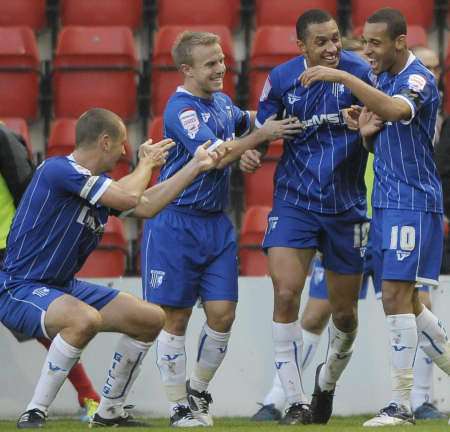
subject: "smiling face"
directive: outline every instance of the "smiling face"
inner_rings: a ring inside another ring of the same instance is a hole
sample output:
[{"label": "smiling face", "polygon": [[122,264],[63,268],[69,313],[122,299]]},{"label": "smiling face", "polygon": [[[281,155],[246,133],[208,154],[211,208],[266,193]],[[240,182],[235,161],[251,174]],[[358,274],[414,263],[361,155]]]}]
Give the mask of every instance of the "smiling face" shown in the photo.
[{"label": "smiling face", "polygon": [[402,51],[406,50],[405,35],[399,36],[393,40],[390,36],[387,23],[380,22],[378,23],[366,23],[364,27],[363,38],[365,43],[364,54],[368,59],[372,69],[375,74],[379,74],[386,71],[393,73],[399,72],[398,71],[401,60],[399,53]]},{"label": "smiling face", "polygon": [[180,67],[185,76],[185,87],[195,95],[204,98],[210,98],[212,93],[223,90],[223,81],[226,68],[224,61],[225,57],[221,47],[218,43],[206,45],[198,45],[193,47],[191,53],[192,65],[184,64]]},{"label": "smiling face", "polygon": [[310,23],[307,28],[305,40],[298,40],[297,44],[299,48],[304,54],[309,67],[320,65],[334,68],[338,67],[342,45],[339,30],[335,21],[330,19],[329,21],[321,23]]}]

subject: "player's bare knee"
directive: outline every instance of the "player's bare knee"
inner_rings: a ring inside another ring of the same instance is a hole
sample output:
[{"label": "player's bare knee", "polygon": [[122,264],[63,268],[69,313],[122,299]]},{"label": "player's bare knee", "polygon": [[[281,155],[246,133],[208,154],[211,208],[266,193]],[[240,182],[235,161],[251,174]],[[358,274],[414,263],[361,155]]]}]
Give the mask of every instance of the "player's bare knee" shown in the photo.
[{"label": "player's bare knee", "polygon": [[208,325],[212,330],[223,333],[226,333],[230,331],[234,321],[235,317],[235,309],[224,312],[225,313],[221,314],[213,317],[209,316],[207,321]]},{"label": "player's bare knee", "polygon": [[325,327],[328,321],[328,316],[325,318],[316,315],[310,314],[312,315],[304,315],[301,320],[301,327],[308,332],[320,335]]},{"label": "player's bare knee", "polygon": [[333,312],[333,321],[338,329],[345,332],[350,332],[356,329],[358,324],[357,319],[358,321],[357,312],[355,308],[351,308],[349,309],[344,309]]},{"label": "player's bare knee", "polygon": [[280,311],[289,311],[298,314],[298,310],[299,306],[300,296],[297,290],[292,286],[279,286],[275,291],[275,308]]},{"label": "player's bare knee", "polygon": [[149,341],[155,340],[164,326],[166,319],[166,315],[163,309],[159,307],[155,307],[152,311],[151,321],[150,325],[148,329],[148,334],[147,334]]},{"label": "player's bare knee", "polygon": [[166,318],[164,326],[164,329],[168,332],[172,334],[179,335],[184,335],[190,318],[190,313],[184,313],[184,310],[180,310],[177,312],[172,311],[174,310],[168,311],[166,309]]},{"label": "player's bare knee", "polygon": [[92,308],[83,310],[83,312],[76,316],[76,320],[72,326],[71,331],[80,341],[85,341],[86,343],[90,340],[100,331],[102,324],[102,319],[100,313]]}]

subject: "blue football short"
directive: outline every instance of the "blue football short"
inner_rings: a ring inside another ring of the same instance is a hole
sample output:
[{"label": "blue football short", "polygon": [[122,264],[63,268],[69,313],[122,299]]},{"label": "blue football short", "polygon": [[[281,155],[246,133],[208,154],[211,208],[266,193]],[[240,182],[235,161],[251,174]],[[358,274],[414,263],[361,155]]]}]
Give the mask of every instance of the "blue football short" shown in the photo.
[{"label": "blue football short", "polygon": [[209,213],[177,210],[171,208],[163,211],[153,218],[147,221],[145,225],[141,251],[142,267],[143,298],[156,304],[183,308],[192,307],[199,298],[202,302],[224,300],[236,302],[238,298],[237,246],[233,227],[228,217],[223,213]]},{"label": "blue football short", "polygon": [[[325,270],[322,264],[320,257],[315,257],[312,262],[310,283],[309,290],[309,296],[316,299],[327,300],[328,298],[328,294],[325,275]],[[372,250],[370,239],[370,233],[369,235],[369,240],[364,257],[364,270],[362,283],[359,298],[361,300],[365,299],[367,296],[369,281],[371,277],[373,282],[375,295],[379,300],[381,297],[381,281],[376,281],[373,269]],[[419,285],[418,287],[419,291],[430,292],[430,285]]]},{"label": "blue football short", "polygon": [[70,295],[99,310],[114,299],[120,292],[111,288],[75,279],[63,288],[38,282],[15,279],[0,271],[0,319],[3,324],[10,329],[31,337],[48,337],[44,324],[45,314],[52,301],[65,294]]},{"label": "blue football short", "polygon": [[443,245],[443,222],[441,214],[416,211],[385,209],[376,208],[373,213],[373,217],[370,232],[370,237],[372,245],[371,257],[373,271],[375,275],[374,282],[376,291],[381,291],[382,280],[415,281],[417,285],[429,285],[434,286],[438,285],[438,280],[441,264]]},{"label": "blue football short", "polygon": [[[311,275],[309,289],[309,296],[316,299],[327,300],[328,298],[328,293],[325,274],[325,268],[323,267],[321,258],[316,256],[313,260],[311,266]],[[359,295],[359,299],[365,299],[367,295],[368,282],[368,278],[364,273],[363,277],[363,281]]]},{"label": "blue football short", "polygon": [[299,249],[316,249],[323,253],[323,266],[327,269],[337,273],[348,274],[363,273],[363,248],[367,241],[369,226],[369,219],[366,215],[366,210],[364,206],[355,206],[345,212],[337,214],[323,214],[295,207],[284,201],[275,199],[273,208],[268,217],[268,223],[263,243],[263,248],[268,249],[274,247],[283,247]]}]

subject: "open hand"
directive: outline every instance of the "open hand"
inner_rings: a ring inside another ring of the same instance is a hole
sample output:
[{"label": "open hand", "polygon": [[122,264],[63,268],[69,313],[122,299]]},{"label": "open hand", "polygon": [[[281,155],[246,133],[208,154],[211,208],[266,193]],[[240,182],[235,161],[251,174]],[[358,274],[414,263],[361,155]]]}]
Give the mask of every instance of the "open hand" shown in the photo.
[{"label": "open hand", "polygon": [[377,133],[384,127],[384,123],[383,119],[376,114],[370,111],[364,106],[359,117],[359,127],[361,135],[365,138],[368,138]]},{"label": "open hand", "polygon": [[224,157],[230,153],[231,147],[224,142],[219,145],[214,147],[214,150],[210,151],[211,141],[209,140],[198,147],[194,154],[193,160],[198,166],[201,172],[207,171],[217,167],[220,162]]},{"label": "open hand", "polygon": [[171,139],[165,139],[152,145],[152,140],[150,139],[142,144],[139,148],[138,155],[139,160],[147,163],[153,167],[158,167],[164,165],[167,159],[168,152],[176,143]]},{"label": "open hand", "polygon": [[287,139],[291,139],[300,133],[302,133],[304,129],[304,125],[295,117],[291,117],[285,118],[281,120],[275,120],[275,114],[266,120],[263,125],[260,129],[266,136],[265,141],[273,141],[282,138]]}]

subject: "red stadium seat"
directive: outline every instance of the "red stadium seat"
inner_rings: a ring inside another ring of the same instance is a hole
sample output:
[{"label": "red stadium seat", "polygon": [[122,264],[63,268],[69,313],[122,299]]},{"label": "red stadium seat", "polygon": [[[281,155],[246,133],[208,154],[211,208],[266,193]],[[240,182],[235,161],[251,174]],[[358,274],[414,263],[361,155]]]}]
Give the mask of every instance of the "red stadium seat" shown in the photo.
[{"label": "red stadium seat", "polygon": [[270,207],[262,206],[256,206],[248,208],[245,214],[240,236],[239,245],[239,253],[240,271],[241,275],[250,276],[259,276],[268,274],[268,268],[267,257],[263,252],[261,246],[264,234],[267,224],[267,217],[270,211]]},{"label": "red stadium seat", "polygon": [[135,29],[141,25],[143,12],[143,0],[62,0],[60,7],[60,17],[63,26],[73,25],[90,26],[126,26]]},{"label": "red stadium seat", "polygon": [[268,150],[265,156],[268,159],[276,160],[280,159],[283,152],[283,141],[284,140],[280,139],[270,143]]},{"label": "red stadium seat", "polygon": [[99,277],[119,277],[124,275],[126,266],[127,250],[127,244],[123,222],[119,219],[115,217],[110,217],[106,225],[103,237],[99,245],[88,258],[82,268],[77,274],[78,277],[92,278]]},{"label": "red stadium seat", "polygon": [[[55,119],[52,125],[46,152],[46,158],[62,155],[68,155],[73,152],[75,145],[75,133],[76,119],[65,118]],[[130,168],[132,164],[132,152],[128,143],[126,142],[125,149],[126,154],[121,157],[114,170],[109,173],[113,179],[117,180],[126,175],[130,172]]]},{"label": "red stadium seat", "polygon": [[[151,111],[154,116],[162,115],[167,101],[178,85],[182,84],[183,78],[180,72],[177,71],[173,63],[171,55],[171,48],[178,34],[187,29],[186,27],[178,26],[167,26],[162,28],[156,33],[152,61],[151,92]],[[223,91],[233,98],[235,94],[236,66],[231,33],[226,27],[206,25],[207,26],[189,26],[188,30],[203,31],[207,31],[218,34],[221,39],[221,45],[226,58],[227,71],[224,80],[224,87]]]},{"label": "red stadium seat", "polygon": [[294,26],[263,26],[256,30],[251,51],[249,80],[250,86],[249,106],[252,110],[257,108],[260,95],[270,69],[279,64],[299,55],[300,53],[296,43],[297,39]]},{"label": "red stadium seat", "polygon": [[434,0],[378,0],[374,1],[364,0],[352,0],[351,8],[352,14],[352,21],[353,27],[356,27],[364,25],[365,21],[372,13],[381,8],[388,7],[394,8],[400,10],[404,15],[409,26],[410,25],[418,25],[428,29],[430,28],[433,22],[434,4]]},{"label": "red stadium seat", "polygon": [[268,159],[270,160],[263,160],[262,166],[254,173],[250,174],[245,174],[244,179],[244,199],[246,208],[253,206],[272,206],[273,190],[273,180],[277,161]]},{"label": "red stadium seat", "polygon": [[38,109],[39,83],[39,70],[40,66],[38,50],[35,36],[31,29],[26,27],[0,27],[0,117],[19,117],[28,120],[32,120],[37,117]]},{"label": "red stadium seat", "polygon": [[29,27],[36,31],[42,29],[46,23],[46,0],[0,0],[0,27],[11,26],[24,26]]},{"label": "red stadium seat", "polygon": [[10,118],[6,117],[4,118],[0,118],[0,122],[2,122],[10,129],[14,132],[20,135],[24,138],[26,144],[29,157],[32,158],[32,149],[30,137],[29,130],[28,126],[25,120],[21,118]]},{"label": "red stadium seat", "polygon": [[150,137],[153,141],[153,143],[155,143],[162,140],[163,138],[163,118],[162,116],[158,116],[154,118],[148,123],[147,138],[150,139]]},{"label": "red stadium seat", "polygon": [[256,0],[255,5],[256,27],[265,26],[279,25],[286,26],[295,26],[297,20],[299,16],[309,9],[318,8],[326,11],[336,18],[337,14],[337,0],[260,0]]},{"label": "red stadium seat", "polygon": [[74,27],[65,28],[60,32],[53,67],[53,79],[54,113],[56,117],[71,117],[76,118],[88,109],[95,106],[110,109],[126,120],[132,119],[136,115],[137,101],[137,60],[132,31],[127,27]]},{"label": "red stadium seat", "polygon": [[[428,37],[426,32],[424,28],[420,26],[416,25],[409,25],[407,31],[407,44],[409,48],[417,47],[421,46],[426,48],[428,45]],[[363,26],[359,26],[353,30],[353,34],[358,37],[362,35],[363,31]]]},{"label": "red stadium seat", "polygon": [[189,26],[204,25],[216,25],[225,26],[231,29],[235,28],[239,21],[239,16],[240,0],[191,0],[187,2],[184,0],[158,0],[158,26],[175,25]]}]

